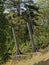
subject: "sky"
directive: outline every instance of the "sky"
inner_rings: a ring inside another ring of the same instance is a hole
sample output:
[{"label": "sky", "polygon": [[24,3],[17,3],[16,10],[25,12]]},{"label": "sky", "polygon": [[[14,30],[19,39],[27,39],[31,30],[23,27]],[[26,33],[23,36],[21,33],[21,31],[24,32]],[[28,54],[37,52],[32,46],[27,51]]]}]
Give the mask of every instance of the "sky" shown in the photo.
[{"label": "sky", "polygon": [[36,3],[38,1],[36,0],[32,0]]},{"label": "sky", "polygon": [[[7,9],[3,12],[5,13],[9,13],[9,10]],[[38,1],[36,0],[32,0],[36,3]],[[24,1],[25,0],[23,0],[23,1]]]},{"label": "sky", "polygon": [[[36,0],[32,0],[36,3],[38,1]],[[23,1],[24,1],[25,0],[23,0]]]}]

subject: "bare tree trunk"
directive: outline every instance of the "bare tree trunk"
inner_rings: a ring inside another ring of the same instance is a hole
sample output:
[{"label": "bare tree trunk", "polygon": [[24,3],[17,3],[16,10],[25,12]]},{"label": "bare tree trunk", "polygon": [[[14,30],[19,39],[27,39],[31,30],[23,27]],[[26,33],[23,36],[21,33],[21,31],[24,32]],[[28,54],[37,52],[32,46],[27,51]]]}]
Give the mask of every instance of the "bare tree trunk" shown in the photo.
[{"label": "bare tree trunk", "polygon": [[27,22],[27,25],[30,38],[32,46],[32,51],[34,52],[35,51],[35,47],[34,43],[33,36],[30,24]]},{"label": "bare tree trunk", "polygon": [[49,43],[48,45],[48,53],[49,51]]},{"label": "bare tree trunk", "polygon": [[[13,36],[16,48],[16,54],[22,54],[22,53],[19,48],[19,46],[17,42],[15,33],[13,25],[12,28]],[[20,16],[20,0],[15,1],[17,2],[17,7],[16,5],[17,8],[17,10],[18,14],[17,12],[18,16]],[[19,17],[18,18],[18,23],[19,21]]]},{"label": "bare tree trunk", "polygon": [[27,14],[24,18],[24,19],[27,23],[27,26],[29,34],[30,39],[32,46],[32,52],[35,52],[36,50],[36,48],[34,42],[33,35],[34,25],[32,23],[30,16],[28,18]]},{"label": "bare tree trunk", "polygon": [[15,34],[14,27],[12,27],[12,31],[15,44],[16,50],[16,54],[20,54],[19,46],[16,40],[16,35]]},{"label": "bare tree trunk", "polygon": [[28,8],[27,7],[26,15],[26,19],[28,30],[31,42],[32,46],[32,52],[35,52],[36,50],[33,37],[34,31],[34,24],[33,24],[30,16],[30,12]]}]

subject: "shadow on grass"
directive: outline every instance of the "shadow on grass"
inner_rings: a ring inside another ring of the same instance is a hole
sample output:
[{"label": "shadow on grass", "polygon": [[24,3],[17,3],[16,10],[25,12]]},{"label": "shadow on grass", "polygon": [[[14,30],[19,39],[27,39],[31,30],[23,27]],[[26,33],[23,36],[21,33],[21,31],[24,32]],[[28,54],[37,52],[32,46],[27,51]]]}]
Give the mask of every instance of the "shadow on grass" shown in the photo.
[{"label": "shadow on grass", "polygon": [[39,62],[39,63],[33,65],[49,65],[49,58],[48,60]]}]

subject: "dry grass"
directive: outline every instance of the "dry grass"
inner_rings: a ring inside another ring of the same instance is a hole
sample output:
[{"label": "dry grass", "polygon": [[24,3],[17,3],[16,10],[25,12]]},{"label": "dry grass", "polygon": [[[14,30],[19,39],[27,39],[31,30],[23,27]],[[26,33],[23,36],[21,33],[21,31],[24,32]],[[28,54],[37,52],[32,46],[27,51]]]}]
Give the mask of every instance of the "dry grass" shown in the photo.
[{"label": "dry grass", "polygon": [[[34,53],[31,57],[24,59],[18,60],[20,61],[16,60],[18,61],[14,60],[12,62],[12,59],[9,63],[8,61],[6,64],[3,65],[32,65],[36,64],[39,65],[37,64],[42,61],[45,62],[49,59],[49,52],[42,54],[44,53],[36,52],[38,53]],[[42,65],[42,64],[38,64],[40,65]]]}]

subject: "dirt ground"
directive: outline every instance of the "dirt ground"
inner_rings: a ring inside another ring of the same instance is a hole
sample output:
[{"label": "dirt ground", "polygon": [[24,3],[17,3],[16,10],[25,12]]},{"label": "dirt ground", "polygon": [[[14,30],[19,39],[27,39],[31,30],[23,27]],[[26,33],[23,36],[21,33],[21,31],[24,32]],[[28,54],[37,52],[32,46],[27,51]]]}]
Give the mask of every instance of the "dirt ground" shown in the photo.
[{"label": "dirt ground", "polygon": [[26,57],[26,59],[22,59],[18,61],[17,62],[15,58],[15,60],[10,60],[12,61],[8,62],[5,64],[3,65],[49,65],[49,52],[45,53],[38,52],[36,53],[32,54],[34,55],[30,55],[32,56],[27,59]]}]

